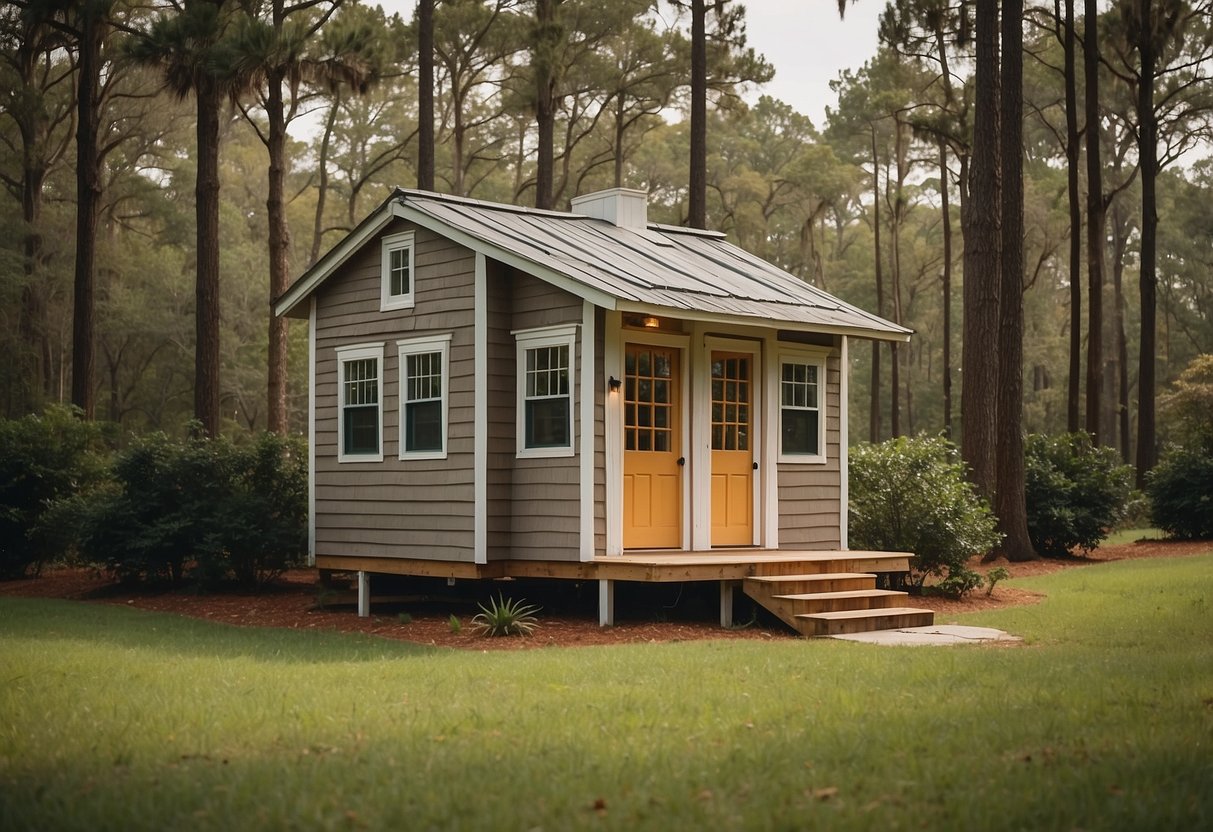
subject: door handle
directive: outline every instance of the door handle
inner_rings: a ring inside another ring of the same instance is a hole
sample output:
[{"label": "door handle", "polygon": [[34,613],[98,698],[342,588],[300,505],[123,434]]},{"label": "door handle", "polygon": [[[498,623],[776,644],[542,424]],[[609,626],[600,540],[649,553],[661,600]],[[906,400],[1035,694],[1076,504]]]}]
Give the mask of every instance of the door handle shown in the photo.
[{"label": "door handle", "polygon": [[752,465],[753,470],[758,470],[759,465],[755,460]]},{"label": "door handle", "polygon": [[680,466],[684,466],[686,461],[685,457],[679,457],[676,463]]}]

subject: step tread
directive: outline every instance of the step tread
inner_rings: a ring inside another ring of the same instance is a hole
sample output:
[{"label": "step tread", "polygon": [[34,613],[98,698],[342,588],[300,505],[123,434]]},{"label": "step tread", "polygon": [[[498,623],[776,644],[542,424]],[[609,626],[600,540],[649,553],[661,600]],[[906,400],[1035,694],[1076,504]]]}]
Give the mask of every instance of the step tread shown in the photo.
[{"label": "step tread", "polygon": [[793,575],[777,575],[751,576],[746,579],[750,581],[774,583],[800,581],[822,581],[863,578],[876,578],[875,573],[843,572],[836,573],[824,573]]},{"label": "step tread", "polygon": [[797,614],[795,618],[818,620],[841,620],[903,615],[934,614],[932,610],[928,609],[909,607],[892,607],[888,608],[815,613],[805,613]]},{"label": "step tread", "polygon": [[892,596],[907,596],[906,592],[894,590],[876,589],[862,589],[860,590],[846,590],[827,592],[775,595],[773,599],[788,600],[804,600],[809,601],[814,600],[885,597]]}]

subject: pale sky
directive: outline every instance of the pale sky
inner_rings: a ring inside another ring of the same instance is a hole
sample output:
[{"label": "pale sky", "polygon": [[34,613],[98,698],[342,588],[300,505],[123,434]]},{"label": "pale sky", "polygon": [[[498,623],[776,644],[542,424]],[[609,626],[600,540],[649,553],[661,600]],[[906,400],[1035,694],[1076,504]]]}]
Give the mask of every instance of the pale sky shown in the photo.
[{"label": "pale sky", "polygon": [[[828,85],[842,69],[859,67],[875,53],[877,46],[877,20],[885,4],[882,0],[863,0],[848,8],[845,21],[839,21],[836,0],[747,0],[748,43],[775,67],[776,73],[773,81],[747,97],[754,99],[761,93],[769,94],[790,104],[801,113],[809,116],[817,128],[823,127],[825,108],[837,102]],[[406,19],[411,17],[416,0],[362,0],[367,3],[382,5],[388,13],[397,12]],[[668,6],[662,2],[662,13],[668,13]]]}]

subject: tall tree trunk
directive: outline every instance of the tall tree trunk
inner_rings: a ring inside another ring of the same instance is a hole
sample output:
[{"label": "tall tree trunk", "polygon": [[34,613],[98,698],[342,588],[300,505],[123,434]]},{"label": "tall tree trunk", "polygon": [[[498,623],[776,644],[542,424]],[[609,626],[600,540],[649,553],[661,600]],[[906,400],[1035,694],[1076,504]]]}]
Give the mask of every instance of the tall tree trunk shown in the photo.
[{"label": "tall tree trunk", "polygon": [[[870,124],[873,171],[873,221],[874,243],[874,264],[877,314],[883,317],[883,282],[880,239],[880,215],[879,206],[881,197],[879,183],[879,160],[877,146],[876,127]],[[881,437],[881,343],[874,340],[872,346],[871,379],[869,426],[869,436],[871,443],[879,442]]]},{"label": "tall tree trunk", "polygon": [[1116,373],[1117,399],[1114,422],[1117,427],[1117,443],[1124,463],[1129,464],[1132,458],[1131,453],[1128,368],[1127,345],[1125,329],[1125,301],[1123,291],[1124,261],[1131,231],[1129,219],[1122,216],[1121,200],[1116,200],[1113,207],[1114,243],[1112,268],[1113,280],[1114,318],[1113,322],[1116,353]]},{"label": "tall tree trunk", "polygon": [[1086,376],[1086,430],[1097,444],[1103,444],[1105,438],[1101,428],[1103,353],[1102,347],[1103,331],[1102,296],[1103,292],[1104,208],[1102,185],[1099,98],[1099,48],[1097,36],[1097,0],[1084,0],[1084,48],[1087,192],[1088,324],[1088,342]]},{"label": "tall tree trunk", "polygon": [[26,147],[22,178],[23,258],[23,278],[19,331],[22,341],[28,346],[27,363],[20,375],[24,389],[19,405],[19,415],[39,409],[44,398],[49,395],[50,356],[47,329],[45,294],[40,275],[43,256],[43,239],[39,226],[42,203],[42,189],[46,174],[45,169],[33,163],[31,148]]},{"label": "tall tree trunk", "polygon": [[941,137],[939,141],[940,187],[942,215],[943,254],[942,291],[943,335],[943,363],[942,374],[944,435],[947,439],[952,439],[952,414],[953,410],[952,393],[951,336],[952,235],[949,196],[949,178],[946,141]]},{"label": "tall tree trunk", "polygon": [[1069,368],[1067,394],[1067,430],[1072,433],[1080,430],[1082,346],[1081,211],[1079,180],[1080,139],[1078,125],[1075,28],[1074,23],[1074,0],[1065,0],[1065,14],[1063,40],[1066,126],[1067,192],[1070,230],[1069,249],[1070,334],[1069,353]]},{"label": "tall tree trunk", "polygon": [[324,230],[324,214],[328,195],[329,181],[327,166],[333,132],[340,103],[340,90],[334,93],[331,107],[325,123],[317,166],[318,183],[317,188],[317,201],[314,215],[312,239],[309,261],[309,265],[314,264],[319,259]]},{"label": "tall tree trunk", "polygon": [[[904,183],[906,175],[904,129],[900,121],[895,121],[895,139],[894,144],[896,175],[891,213],[891,263],[893,318],[895,323],[902,324],[903,314],[901,292],[901,269],[900,232],[904,219]],[[901,419],[901,376],[902,364],[908,355],[908,351],[903,351],[896,341],[890,343],[890,386],[891,390],[890,413],[890,430],[893,437],[902,436]],[[886,175],[886,188],[889,181]]]},{"label": "tall tree trunk", "polygon": [[[286,145],[287,138],[282,87],[285,79],[285,70],[277,66],[268,73],[268,93],[266,103],[269,163],[267,203],[270,287],[268,328],[267,430],[284,436],[288,426],[287,401],[287,319],[273,314],[273,304],[286,290],[289,278],[289,256],[290,234],[286,215],[284,189],[287,162]],[[281,0],[276,0],[275,6],[281,9]]]},{"label": "tall tree trunk", "polygon": [[220,423],[219,366],[220,327],[219,288],[219,195],[220,185],[218,172],[220,107],[222,102],[217,83],[212,77],[203,76],[195,92],[197,102],[196,255],[196,318],[194,416],[200,422],[205,435],[218,436]]},{"label": "tall tree trunk", "polygon": [[79,14],[79,54],[77,108],[77,202],[72,355],[72,403],[81,409],[86,419],[93,420],[95,413],[94,365],[95,361],[95,258],[98,211],[101,193],[98,141],[101,49],[105,24],[96,18],[103,13],[95,4],[84,3]]},{"label": "tall tree trunk", "polygon": [[538,138],[535,207],[541,209],[553,208],[555,101],[556,76],[555,51],[558,34],[555,12],[555,0],[537,0],[536,11],[538,53],[536,63],[536,79],[535,102]]},{"label": "tall tree trunk", "polygon": [[419,56],[418,75],[418,189],[433,191],[435,178],[434,92],[434,0],[419,0],[417,7],[418,21],[418,52]]},{"label": "tall tree trunk", "polygon": [[707,176],[706,169],[706,99],[707,77],[706,40],[706,17],[705,0],[692,0],[691,73],[690,152],[688,206],[688,224],[691,228],[707,228],[706,211]]},{"label": "tall tree trunk", "polygon": [[1157,119],[1154,109],[1154,76],[1156,60],[1153,37],[1153,12],[1151,0],[1139,0],[1141,20],[1138,37],[1140,68],[1137,106],[1139,129],[1139,159],[1142,193],[1141,240],[1139,286],[1141,323],[1139,354],[1138,395],[1138,426],[1136,459],[1138,488],[1144,487],[1145,476],[1157,462],[1155,411],[1156,355],[1156,294],[1157,290],[1156,249],[1158,218],[1155,188],[1158,169],[1157,152]]},{"label": "tall tree trunk", "polygon": [[996,0],[976,0],[976,43],[974,133],[969,205],[971,234],[966,237],[964,255],[963,379],[961,402],[962,432],[962,456],[970,468],[971,479],[983,496],[992,499],[996,484],[995,448],[998,368],[997,339],[999,322],[1000,226],[998,74],[998,8]]},{"label": "tall tree trunk", "polygon": [[1010,560],[1019,561],[1037,558],[1028,535],[1025,495],[1025,470],[1022,416],[1023,400],[1023,346],[1024,324],[1023,291],[1024,260],[1023,149],[1023,0],[1003,0],[1001,25],[1002,39],[1000,97],[1001,234],[997,388],[997,431],[995,508],[999,530],[1005,536],[999,550]]}]

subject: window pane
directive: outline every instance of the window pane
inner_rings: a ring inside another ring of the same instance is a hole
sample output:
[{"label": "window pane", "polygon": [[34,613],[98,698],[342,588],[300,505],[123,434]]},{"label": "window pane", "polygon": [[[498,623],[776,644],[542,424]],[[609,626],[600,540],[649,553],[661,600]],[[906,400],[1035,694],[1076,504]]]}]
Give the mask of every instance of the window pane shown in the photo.
[{"label": "window pane", "polygon": [[378,406],[345,407],[343,419],[344,435],[343,440],[344,454],[376,454],[379,450]]},{"label": "window pane", "polygon": [[782,450],[784,454],[797,455],[816,455],[820,453],[818,438],[819,414],[816,410],[789,409],[785,408],[781,411],[782,431]]},{"label": "window pane", "polygon": [[570,447],[569,410],[569,398],[565,397],[543,399],[534,399],[526,401],[525,416],[525,447],[530,448],[555,447]]},{"label": "window pane", "polygon": [[406,405],[406,414],[405,435],[406,451],[441,451],[443,447],[441,400],[410,403]]},{"label": "window pane", "polygon": [[409,249],[403,248],[390,251],[390,295],[395,296],[407,295],[410,291],[409,254]]}]

